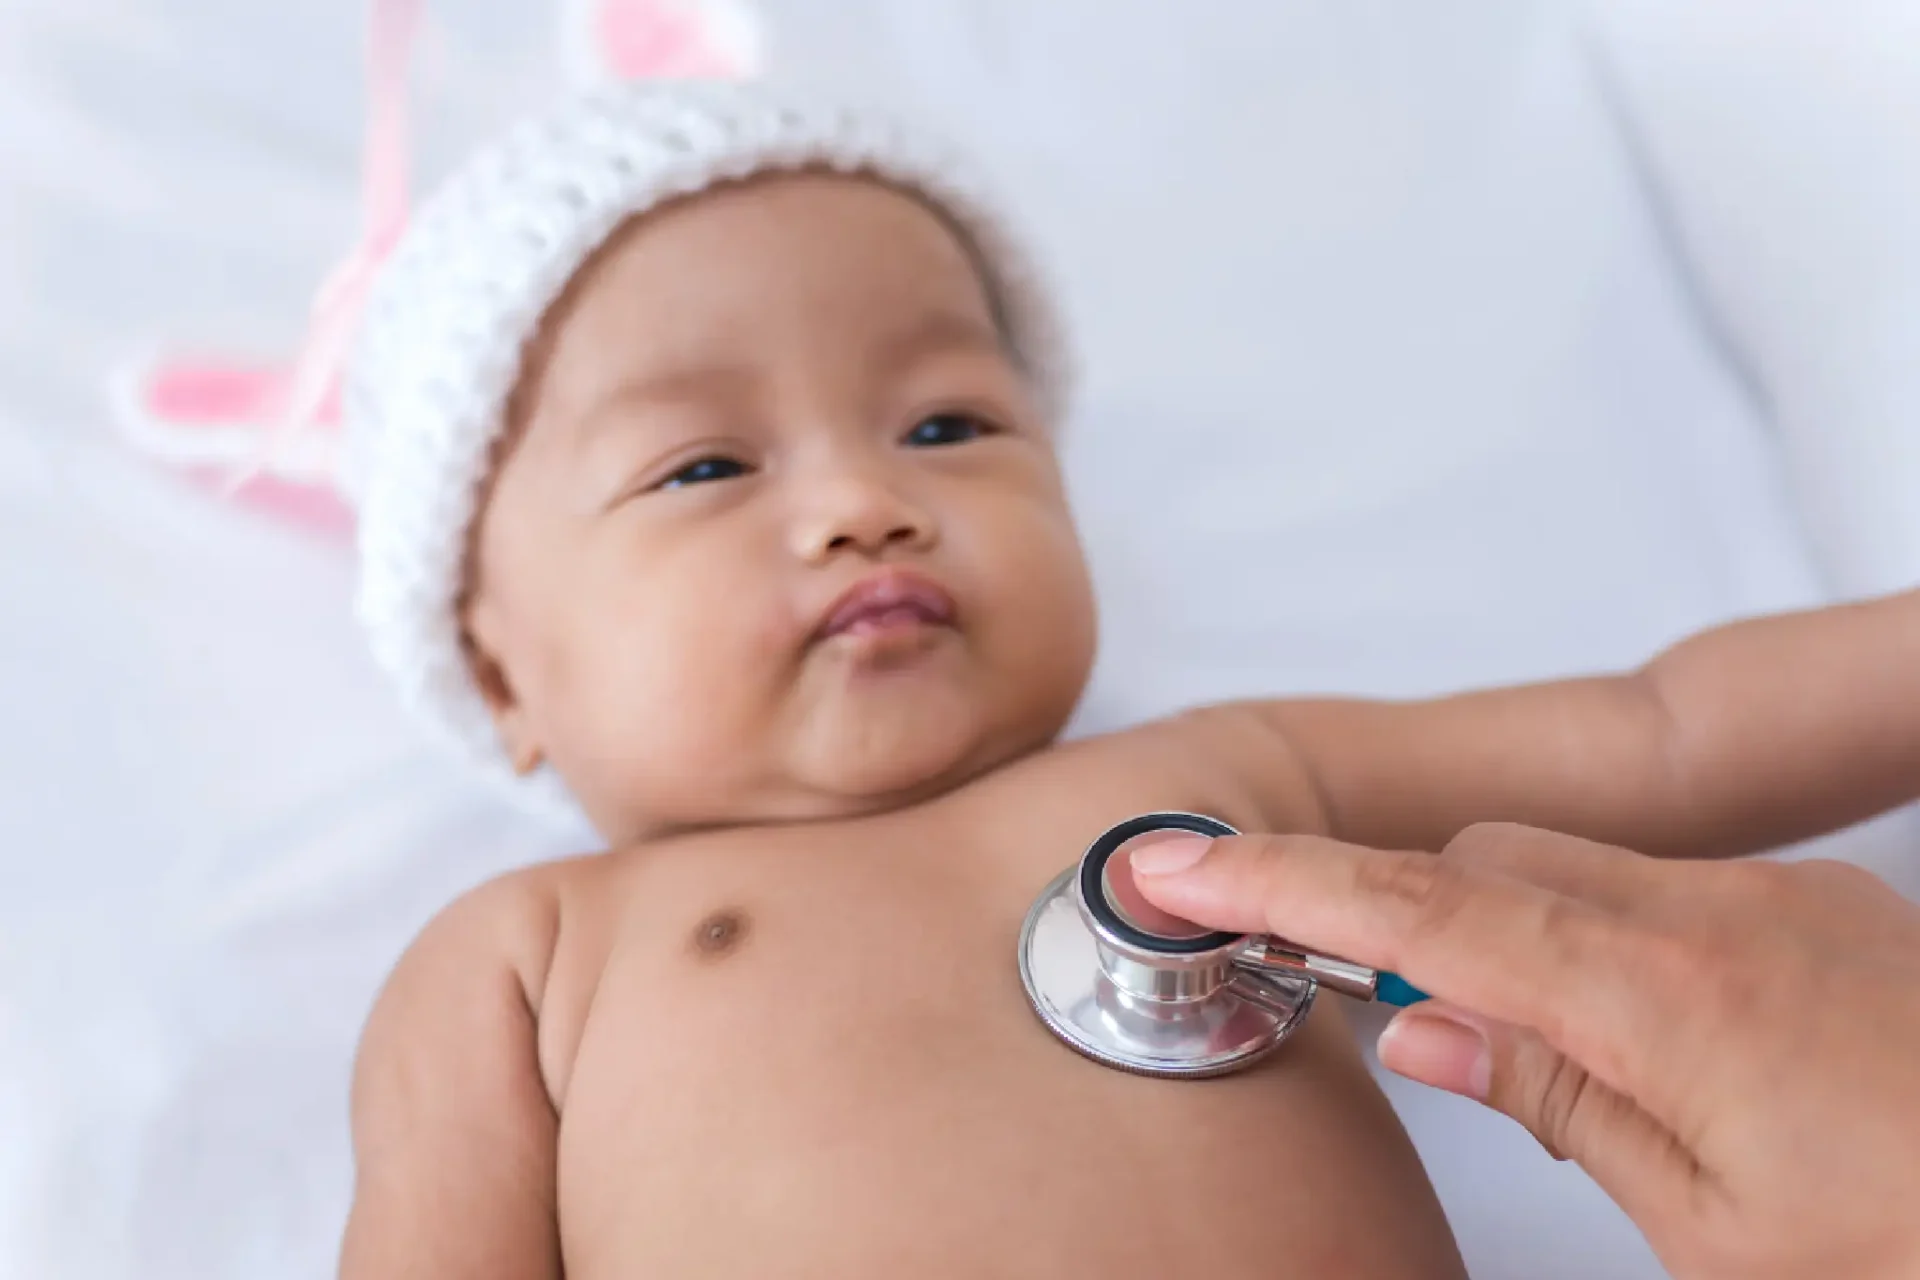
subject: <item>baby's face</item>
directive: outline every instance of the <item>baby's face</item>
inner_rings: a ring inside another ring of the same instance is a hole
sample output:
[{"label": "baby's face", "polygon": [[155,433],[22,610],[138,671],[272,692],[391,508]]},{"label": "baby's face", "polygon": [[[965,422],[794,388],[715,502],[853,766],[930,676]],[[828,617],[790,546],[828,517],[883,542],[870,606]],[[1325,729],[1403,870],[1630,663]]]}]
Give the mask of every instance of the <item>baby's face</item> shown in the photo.
[{"label": "baby's face", "polygon": [[944,222],[915,200],[866,180],[798,174],[724,188],[648,214],[620,232],[580,275],[551,314],[514,400],[514,435],[477,525],[465,614],[477,674],[517,764],[552,763],[610,842],[699,825],[851,815],[930,795],[1052,740],[1068,718],[1088,675],[1095,638],[1091,591],[1051,441],[969,255]]}]

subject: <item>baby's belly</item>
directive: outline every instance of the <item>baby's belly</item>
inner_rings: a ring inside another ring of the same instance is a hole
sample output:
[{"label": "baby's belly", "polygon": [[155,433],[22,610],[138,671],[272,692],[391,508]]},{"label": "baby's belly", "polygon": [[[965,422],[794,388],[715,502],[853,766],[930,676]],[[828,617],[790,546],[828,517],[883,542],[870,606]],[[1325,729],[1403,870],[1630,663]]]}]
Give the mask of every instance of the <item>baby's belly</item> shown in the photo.
[{"label": "baby's belly", "polygon": [[998,885],[993,875],[911,876],[857,858],[809,865],[804,882],[784,866],[689,880],[623,923],[593,996],[563,1105],[559,1176],[561,1226],[570,1277],[631,1276],[1455,1276],[1463,1273],[1412,1149],[1328,1007],[1271,1060],[1240,1076],[1203,1082],[1149,1080],[1091,1064],[1051,1037],[1025,1005],[1013,957],[1019,919],[1038,884]]}]

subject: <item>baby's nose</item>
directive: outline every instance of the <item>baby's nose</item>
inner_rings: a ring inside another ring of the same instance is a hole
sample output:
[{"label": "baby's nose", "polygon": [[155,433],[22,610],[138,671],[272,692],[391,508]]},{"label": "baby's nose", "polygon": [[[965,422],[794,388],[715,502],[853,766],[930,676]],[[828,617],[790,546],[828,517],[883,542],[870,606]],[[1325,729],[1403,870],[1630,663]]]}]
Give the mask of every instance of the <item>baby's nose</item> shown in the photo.
[{"label": "baby's nose", "polygon": [[876,554],[892,548],[924,548],[934,542],[935,522],[921,506],[874,477],[842,477],[817,497],[796,525],[796,552],[810,562],[820,562],[841,553]]}]

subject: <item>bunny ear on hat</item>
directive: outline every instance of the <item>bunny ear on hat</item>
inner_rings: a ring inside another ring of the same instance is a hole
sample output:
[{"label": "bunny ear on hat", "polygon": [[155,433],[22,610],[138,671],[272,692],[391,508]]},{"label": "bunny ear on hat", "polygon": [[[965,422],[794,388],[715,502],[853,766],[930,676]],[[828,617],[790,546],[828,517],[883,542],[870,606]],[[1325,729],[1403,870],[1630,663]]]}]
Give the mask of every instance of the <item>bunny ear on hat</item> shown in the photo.
[{"label": "bunny ear on hat", "polygon": [[1073,363],[1045,284],[968,163],[898,121],[835,105],[778,100],[749,85],[761,58],[759,29],[742,0],[561,0],[571,72],[594,86],[481,148],[427,200],[409,208],[407,73],[423,0],[371,0],[362,237],[321,288],[303,350],[288,363],[161,357],[122,371],[115,400],[125,438],[145,453],[242,501],[304,526],[353,535],[361,565],[357,610],[378,663],[394,680],[403,703],[538,811],[577,826],[579,810],[549,770],[523,780],[505,757],[465,656],[457,611],[467,532],[526,337],[582,262],[623,221],[657,205],[749,174],[819,168],[877,176],[936,205],[971,245],[1049,422],[1061,421]]},{"label": "bunny ear on hat", "polygon": [[[343,364],[374,278],[408,221],[408,72],[424,0],[368,0],[367,97],[362,174],[362,230],[358,242],[330,273],[316,295],[304,344],[291,360],[276,361],[164,348],[125,362],[112,376],[110,404],[119,433],[128,445],[198,485],[278,520],[343,541],[355,519],[340,491],[340,395]],[[739,79],[757,74],[762,58],[762,24],[744,0],[560,0],[561,46],[566,77],[577,85],[598,85],[638,79]]]},{"label": "bunny ear on hat", "polygon": [[340,385],[346,353],[377,269],[399,240],[408,216],[407,82],[411,51],[421,16],[422,0],[371,0],[367,44],[367,104],[361,193],[363,226],[359,241],[329,274],[317,293],[303,347],[288,363],[164,349],[127,362],[112,378],[111,405],[119,432],[129,445],[199,485],[285,522],[343,540],[353,525],[352,512],[339,494]]},{"label": "bunny ear on hat", "polygon": [[337,436],[340,420],[337,387],[315,408],[313,429],[295,434],[263,465],[263,450],[286,419],[292,391],[292,369],[273,362],[243,363],[229,354],[196,355],[172,350],[127,363],[114,374],[110,394],[114,422],[124,442],[201,490],[282,523],[342,544],[349,542],[354,525],[353,512],[337,488]]},{"label": "bunny ear on hat", "polygon": [[746,0],[560,0],[561,50],[566,74],[577,87],[590,88],[639,79],[745,79],[757,75],[762,66],[764,42],[761,20]]}]

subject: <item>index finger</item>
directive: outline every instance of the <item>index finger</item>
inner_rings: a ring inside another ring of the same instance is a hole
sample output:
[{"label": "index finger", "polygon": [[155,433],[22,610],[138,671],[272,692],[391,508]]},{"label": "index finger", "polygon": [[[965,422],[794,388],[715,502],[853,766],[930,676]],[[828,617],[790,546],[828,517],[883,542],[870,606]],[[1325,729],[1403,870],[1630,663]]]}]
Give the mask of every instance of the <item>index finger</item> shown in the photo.
[{"label": "index finger", "polygon": [[1432,994],[1494,1019],[1531,1028],[1602,1080],[1666,1120],[1681,1099],[1644,1068],[1647,1046],[1668,1046],[1691,1019],[1683,982],[1668,980],[1660,968],[1672,948],[1619,913],[1594,909],[1575,896],[1436,855],[1375,850],[1318,837],[1254,835],[1216,839],[1206,856],[1187,870],[1155,875],[1150,863],[1136,872],[1141,893],[1165,910],[1214,928],[1272,932],[1297,943],[1376,967],[1395,970]]}]

